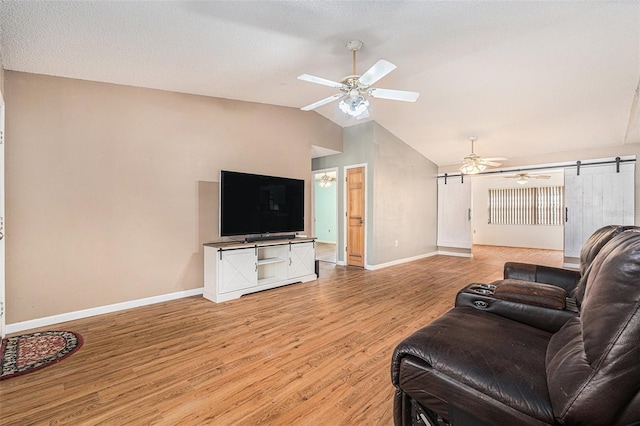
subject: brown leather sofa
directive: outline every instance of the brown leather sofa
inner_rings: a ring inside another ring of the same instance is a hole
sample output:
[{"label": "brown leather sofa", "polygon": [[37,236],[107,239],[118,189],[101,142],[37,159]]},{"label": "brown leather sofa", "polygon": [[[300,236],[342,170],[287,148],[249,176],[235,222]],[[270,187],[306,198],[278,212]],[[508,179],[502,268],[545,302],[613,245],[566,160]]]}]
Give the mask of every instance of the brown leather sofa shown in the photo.
[{"label": "brown leather sofa", "polygon": [[580,283],[584,292],[579,315],[572,316],[555,332],[468,306],[457,306],[432,323],[404,339],[396,348],[392,357],[391,378],[395,387],[394,418],[396,425],[430,424],[475,425],[629,425],[640,421],[640,229],[631,229],[618,232],[604,244],[585,270]]}]

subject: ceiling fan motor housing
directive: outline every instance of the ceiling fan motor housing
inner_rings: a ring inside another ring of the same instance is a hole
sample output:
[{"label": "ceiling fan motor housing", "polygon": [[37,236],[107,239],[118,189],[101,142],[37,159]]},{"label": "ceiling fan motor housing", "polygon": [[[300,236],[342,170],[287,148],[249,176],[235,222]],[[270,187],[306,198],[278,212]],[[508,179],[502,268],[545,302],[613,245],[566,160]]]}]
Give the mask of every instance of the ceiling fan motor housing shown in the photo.
[{"label": "ceiling fan motor housing", "polygon": [[363,46],[363,42],[359,40],[352,40],[347,42],[346,47],[351,51],[358,51]]}]

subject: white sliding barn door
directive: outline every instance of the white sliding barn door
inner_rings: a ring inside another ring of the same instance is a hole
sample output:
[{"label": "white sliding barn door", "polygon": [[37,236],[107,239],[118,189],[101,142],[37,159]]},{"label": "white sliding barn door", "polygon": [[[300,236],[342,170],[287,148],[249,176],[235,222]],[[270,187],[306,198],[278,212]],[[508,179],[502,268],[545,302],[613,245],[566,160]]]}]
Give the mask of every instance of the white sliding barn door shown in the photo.
[{"label": "white sliding barn door", "polygon": [[446,184],[444,178],[437,179],[438,183],[438,230],[437,245],[440,247],[446,247],[470,249],[472,245],[471,206],[472,202],[471,179],[465,178],[463,183],[460,177],[446,178]]},{"label": "white sliding barn door", "polygon": [[596,230],[606,225],[634,225],[634,163],[622,163],[618,174],[615,164],[582,167],[578,176],[576,167],[565,168],[565,215],[564,238],[564,257],[579,258],[581,247],[588,237]]}]

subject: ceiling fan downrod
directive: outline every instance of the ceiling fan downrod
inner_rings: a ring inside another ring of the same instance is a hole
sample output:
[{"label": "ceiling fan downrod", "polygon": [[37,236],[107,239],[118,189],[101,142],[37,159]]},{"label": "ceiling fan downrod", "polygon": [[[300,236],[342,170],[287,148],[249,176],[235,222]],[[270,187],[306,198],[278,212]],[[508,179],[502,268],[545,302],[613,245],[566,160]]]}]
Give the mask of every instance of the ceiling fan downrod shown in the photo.
[{"label": "ceiling fan downrod", "polygon": [[474,148],[474,144],[476,140],[477,142],[478,137],[476,136],[472,136],[468,139],[470,139],[472,145],[471,152],[473,154],[475,153]]},{"label": "ceiling fan downrod", "polygon": [[352,52],[353,72],[352,75],[356,76],[356,54],[360,49],[363,45],[363,42],[359,40],[352,40],[348,42],[347,42],[346,46],[349,50],[353,51]]}]

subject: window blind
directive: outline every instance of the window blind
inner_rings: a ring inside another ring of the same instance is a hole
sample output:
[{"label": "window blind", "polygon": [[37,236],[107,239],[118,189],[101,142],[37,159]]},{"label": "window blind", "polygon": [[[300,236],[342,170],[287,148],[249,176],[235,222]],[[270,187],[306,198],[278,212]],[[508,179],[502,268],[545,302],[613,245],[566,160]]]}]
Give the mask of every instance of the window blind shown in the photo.
[{"label": "window blind", "polygon": [[497,224],[530,225],[562,225],[564,198],[564,186],[552,186],[548,187],[535,187],[500,189],[489,189],[489,224]]}]

